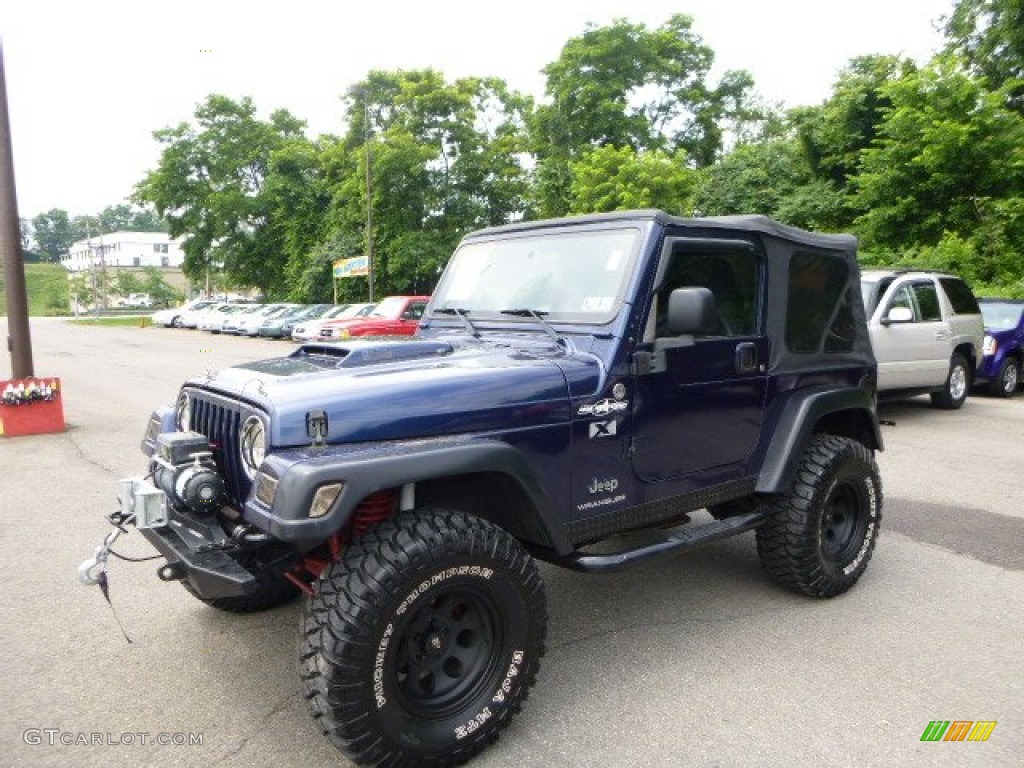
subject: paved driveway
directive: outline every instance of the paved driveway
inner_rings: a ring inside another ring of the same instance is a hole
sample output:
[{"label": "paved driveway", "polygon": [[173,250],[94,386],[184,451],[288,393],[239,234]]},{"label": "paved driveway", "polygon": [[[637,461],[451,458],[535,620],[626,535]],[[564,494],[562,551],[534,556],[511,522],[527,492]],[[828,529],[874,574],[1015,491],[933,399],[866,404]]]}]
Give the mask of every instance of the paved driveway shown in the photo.
[{"label": "paved driveway", "polygon": [[[750,534],[683,556],[653,561],[621,574],[589,577],[544,566],[551,617],[547,657],[525,710],[473,766],[1018,766],[1024,749],[1024,506],[1024,397],[1009,401],[972,397],[959,413],[931,410],[923,398],[883,407],[887,450],[880,458],[886,497],[882,539],[865,577],[851,593],[828,602],[802,598],[776,588],[760,571]],[[115,508],[115,480],[144,466],[137,446],[151,407],[173,400],[184,376],[289,350],[289,343],[150,328],[88,328],[53,320],[33,320],[36,373],[63,378],[68,431],[61,435],[0,439],[0,538],[5,599],[0,603],[2,763],[19,766],[301,766],[305,768],[346,765],[308,718],[295,673],[298,605],[248,617],[220,614],[155,578],[155,564],[112,563],[111,596],[132,643],[127,644],[98,590],[78,586],[75,570],[108,530],[100,515]],[[920,737],[931,720],[993,720],[999,723],[985,743],[921,743]],[[152,553],[135,533],[121,547],[129,555]],[[154,745],[160,733],[173,742],[200,733],[203,744]]]}]

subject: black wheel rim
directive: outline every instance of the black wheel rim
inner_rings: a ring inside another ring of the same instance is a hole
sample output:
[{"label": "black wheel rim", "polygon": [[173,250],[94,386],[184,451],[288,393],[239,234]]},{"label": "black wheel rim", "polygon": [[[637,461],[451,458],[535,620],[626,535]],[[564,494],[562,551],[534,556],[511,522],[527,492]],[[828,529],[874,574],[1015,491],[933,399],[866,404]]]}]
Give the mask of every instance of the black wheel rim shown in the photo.
[{"label": "black wheel rim", "polygon": [[495,674],[501,645],[501,627],[497,607],[490,597],[474,589],[448,589],[434,595],[429,602],[412,614],[399,632],[395,658],[395,680],[399,698],[407,710],[420,717],[442,718],[461,708],[463,703],[476,696]]},{"label": "black wheel rim", "polygon": [[822,554],[825,560],[834,565],[843,566],[852,559],[860,548],[866,529],[866,517],[862,498],[857,488],[849,483],[840,483],[831,492],[826,502],[821,521],[820,544]]}]

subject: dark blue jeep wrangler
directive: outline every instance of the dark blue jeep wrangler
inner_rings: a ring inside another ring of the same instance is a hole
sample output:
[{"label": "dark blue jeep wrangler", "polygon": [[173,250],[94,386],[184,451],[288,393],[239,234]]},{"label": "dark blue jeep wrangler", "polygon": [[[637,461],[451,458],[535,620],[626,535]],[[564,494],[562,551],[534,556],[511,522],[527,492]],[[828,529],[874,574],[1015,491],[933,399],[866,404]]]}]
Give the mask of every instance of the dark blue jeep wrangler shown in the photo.
[{"label": "dark blue jeep wrangler", "polygon": [[782,585],[805,594],[830,598],[850,588],[864,572],[879,532],[883,494],[873,452],[882,448],[875,408],[876,369],[866,329],[853,236],[811,234],[757,216],[691,219],[641,211],[519,224],[479,231],[465,238],[450,261],[414,337],[303,346],[287,357],[244,365],[185,383],[176,405],[153,412],[143,443],[150,472],[122,483],[120,523],[133,522],[167,560],[158,573],[218,609],[243,612],[264,609],[306,594],[299,665],[305,693],[324,732],[349,758],[366,765],[455,765],[486,747],[519,709],[537,675],[547,629],[545,595],[535,558],[587,572],[603,572],[754,529],[763,568]]}]

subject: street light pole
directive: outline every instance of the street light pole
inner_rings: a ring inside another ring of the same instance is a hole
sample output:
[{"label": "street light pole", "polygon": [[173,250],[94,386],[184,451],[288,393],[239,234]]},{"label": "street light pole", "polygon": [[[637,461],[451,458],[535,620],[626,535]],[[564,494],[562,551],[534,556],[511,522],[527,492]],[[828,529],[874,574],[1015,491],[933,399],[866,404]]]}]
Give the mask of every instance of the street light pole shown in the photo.
[{"label": "street light pole", "polygon": [[20,224],[18,215],[7,95],[2,43],[0,41],[0,259],[3,263],[6,288],[8,338],[7,342],[12,362],[12,377],[16,379],[30,378],[34,374],[23,256],[20,234]]}]

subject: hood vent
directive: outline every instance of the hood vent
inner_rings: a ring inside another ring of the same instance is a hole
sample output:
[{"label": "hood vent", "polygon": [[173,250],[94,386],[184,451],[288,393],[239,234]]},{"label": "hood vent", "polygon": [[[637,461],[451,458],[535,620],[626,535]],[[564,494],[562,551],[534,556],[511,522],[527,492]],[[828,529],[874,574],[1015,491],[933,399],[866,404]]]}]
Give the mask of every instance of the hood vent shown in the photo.
[{"label": "hood vent", "polygon": [[444,356],[453,353],[453,346],[448,342],[416,340],[401,337],[394,340],[378,339],[363,341],[356,341],[344,344],[327,343],[303,345],[289,356],[293,360],[303,360],[323,368],[352,368],[370,365],[404,361],[419,358]]}]

